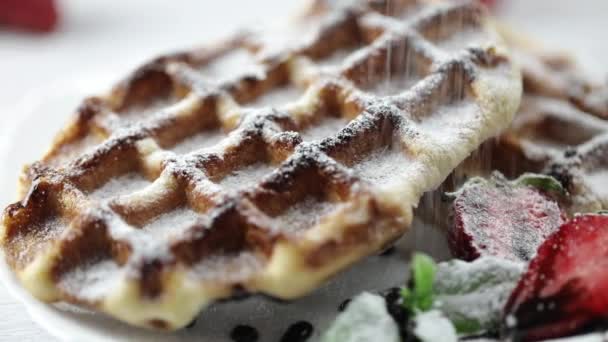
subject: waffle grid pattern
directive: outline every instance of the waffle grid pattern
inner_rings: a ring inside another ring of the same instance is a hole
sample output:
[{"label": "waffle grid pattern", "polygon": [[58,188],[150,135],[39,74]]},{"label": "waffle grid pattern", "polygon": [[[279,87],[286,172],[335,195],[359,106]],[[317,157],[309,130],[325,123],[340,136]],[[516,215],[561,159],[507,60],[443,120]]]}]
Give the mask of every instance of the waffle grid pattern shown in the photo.
[{"label": "waffle grid pattern", "polygon": [[44,301],[62,300],[94,308],[135,325],[172,330],[186,325],[208,303],[246,293],[262,293],[287,300],[308,293],[329,277],[364,256],[377,252],[402,235],[411,223],[412,210],[423,193],[439,185],[452,169],[482,142],[507,126],[519,102],[519,77],[484,19],[483,11],[474,1],[426,1],[357,2],[344,7],[318,1],[298,23],[297,30],[309,31],[307,35],[289,37],[302,40],[276,48],[261,34],[243,34],[211,47],[157,58],[134,72],[105,96],[86,99],[78,110],[75,120],[61,133],[44,159],[27,167],[22,176],[23,200],[6,208],[2,240],[7,260],[27,289]]}]

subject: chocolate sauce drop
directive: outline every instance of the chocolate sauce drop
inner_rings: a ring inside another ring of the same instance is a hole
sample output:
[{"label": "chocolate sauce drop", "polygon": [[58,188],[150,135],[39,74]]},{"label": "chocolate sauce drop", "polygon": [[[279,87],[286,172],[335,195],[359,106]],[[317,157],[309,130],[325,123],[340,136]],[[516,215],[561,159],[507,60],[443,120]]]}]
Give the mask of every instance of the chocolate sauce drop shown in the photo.
[{"label": "chocolate sauce drop", "polygon": [[310,338],[314,330],[314,328],[312,324],[306,321],[298,321],[290,326],[282,337],[280,342],[304,342]]},{"label": "chocolate sauce drop", "polygon": [[246,325],[238,325],[234,327],[230,334],[231,339],[236,342],[256,342],[259,338],[259,334],[257,330],[253,327]]}]

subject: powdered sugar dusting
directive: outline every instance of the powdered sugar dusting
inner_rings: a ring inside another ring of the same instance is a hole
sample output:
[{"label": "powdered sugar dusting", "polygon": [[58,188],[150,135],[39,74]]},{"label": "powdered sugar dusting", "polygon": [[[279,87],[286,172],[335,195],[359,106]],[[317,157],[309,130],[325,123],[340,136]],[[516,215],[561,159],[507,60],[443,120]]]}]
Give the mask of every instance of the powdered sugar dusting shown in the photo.
[{"label": "powdered sugar dusting", "polygon": [[212,80],[217,83],[230,82],[247,75],[251,75],[260,76],[263,72],[263,67],[255,61],[254,57],[246,49],[237,49],[220,56],[209,63],[203,66],[199,70],[206,79]]},{"label": "powdered sugar dusting", "polygon": [[[127,241],[132,249],[130,257],[131,260],[141,260],[149,258],[169,260],[172,254],[169,248],[168,238],[174,235],[169,233],[161,232],[162,228],[167,226],[157,223],[154,232],[148,231],[145,224],[143,227],[137,227],[129,224],[118,215],[108,215],[107,217],[109,224],[111,237],[115,240]],[[127,271],[130,275],[139,276],[138,272],[131,268]],[[184,231],[178,228],[176,231]],[[154,224],[154,220],[150,223]],[[166,229],[171,231],[171,228]]]},{"label": "powdered sugar dusting", "polygon": [[420,341],[430,342],[431,341],[458,342],[458,337],[456,331],[450,320],[445,317],[441,311],[435,310],[431,310],[418,314],[414,319],[415,323],[413,333]]},{"label": "powdered sugar dusting", "polygon": [[460,323],[475,321],[482,327],[497,327],[500,321],[504,305],[523,272],[525,264],[494,257],[483,257],[471,262],[465,262],[458,259],[438,264],[436,279],[434,285],[438,294],[436,306],[454,322]]},{"label": "powdered sugar dusting", "polygon": [[50,160],[51,165],[56,165],[58,166],[66,162],[72,161],[78,157],[90,152],[94,150],[102,140],[101,138],[96,136],[93,134],[88,134],[88,135],[76,141],[61,147],[61,152],[55,156]]},{"label": "powdered sugar dusting", "polygon": [[369,157],[359,162],[353,166],[353,170],[356,175],[364,181],[368,182],[375,185],[385,185],[393,183],[398,180],[400,175],[403,175],[405,169],[409,163],[408,159],[404,154],[404,153],[393,148],[385,148],[385,149],[372,153]]},{"label": "powdered sugar dusting", "polygon": [[143,226],[142,230],[155,237],[165,240],[173,236],[179,235],[193,225],[203,216],[189,208],[185,207],[183,208],[179,208],[167,213],[160,215],[151,222]]},{"label": "powdered sugar dusting", "polygon": [[298,99],[303,92],[299,89],[292,85],[276,88],[261,96],[247,106],[258,108],[265,107],[273,107],[281,105],[285,105]]},{"label": "powdered sugar dusting", "polygon": [[192,267],[190,275],[198,280],[212,280],[235,281],[241,281],[260,270],[263,265],[263,260],[251,252],[247,251],[243,251],[238,253],[212,256],[201,261]]},{"label": "powdered sugar dusting", "polygon": [[242,190],[255,184],[260,182],[263,177],[271,173],[274,169],[274,167],[266,163],[259,162],[243,168],[233,171],[222,179],[219,183],[223,188],[229,191],[237,191]]},{"label": "powdered sugar dusting", "polygon": [[338,207],[338,204],[332,202],[324,201],[315,197],[310,196],[295,204],[275,218],[277,230],[289,233],[298,233],[319,223],[322,217],[329,213]]},{"label": "powdered sugar dusting", "polygon": [[[274,201],[282,195],[271,191],[291,190],[301,185],[302,177],[308,174],[299,172],[311,167],[320,168],[314,178],[321,177],[319,181],[342,185],[352,181],[351,175],[356,174],[371,185],[397,185],[394,192],[410,190],[402,179],[412,170],[406,169],[411,161],[408,155],[395,146],[380,149],[371,155],[356,155],[359,150],[391,136],[392,130],[397,124],[397,106],[392,106],[398,97],[380,98],[353,89],[350,80],[358,84],[360,78],[355,74],[374,63],[358,64],[346,70],[349,61],[375,62],[374,54],[381,46],[370,42],[357,31],[359,11],[341,11],[336,18],[323,16],[298,26],[308,33],[304,36],[279,31],[285,39],[277,55],[283,59],[265,59],[266,66],[256,62],[270,49],[268,45],[262,46],[254,55],[242,49],[223,55],[196,71],[185,67],[176,67],[175,72],[168,69],[166,76],[186,87],[186,82],[196,88],[189,96],[194,101],[170,107],[171,100],[158,101],[149,106],[133,107],[122,113],[106,115],[102,113],[102,118],[110,118],[119,126],[124,126],[126,121],[130,122],[126,130],[112,131],[111,143],[101,146],[108,152],[135,144],[140,157],[145,159],[141,166],[150,174],[160,171],[171,178],[148,187],[149,182],[137,174],[130,174],[111,181],[89,194],[91,198],[104,200],[88,206],[88,212],[104,223],[111,238],[129,244],[130,250],[126,266],[122,267],[111,261],[96,260],[66,274],[61,286],[75,294],[71,299],[100,298],[115,291],[112,287],[124,284],[126,271],[130,280],[141,281],[146,260],[161,260],[163,274],[170,276],[177,271],[172,241],[178,236],[184,238],[183,242],[192,242],[191,238],[198,238],[183,233],[194,224],[221,229],[227,222],[223,220],[212,221],[213,215],[251,215],[253,210],[243,212],[246,208],[241,201],[243,196],[225,196],[220,203],[215,202],[224,191],[233,192],[253,187],[276,168],[262,162],[225,173],[226,164],[238,164],[242,145],[262,140],[265,145],[287,155],[299,140],[296,132],[284,132],[287,113],[262,110],[236,110],[235,101],[242,97],[232,93],[232,89],[251,89],[256,94],[284,76],[299,84],[310,84],[315,90],[319,87],[320,92],[312,91],[299,101],[291,119],[295,120],[333,108],[347,112],[361,109],[366,112],[348,126],[348,119],[332,117],[308,128],[302,124],[298,129],[305,140],[316,141],[297,146],[294,154],[303,153],[303,159],[291,159],[272,177],[266,177],[267,183],[255,195],[267,190]],[[217,253],[202,255],[200,261],[192,270],[193,279],[213,282],[218,291],[188,291],[180,282],[168,284],[165,292],[182,294],[182,301],[192,301],[193,305],[201,306],[233,293],[235,283],[223,283],[234,281],[245,289],[254,289],[276,296],[278,289],[264,282],[254,283],[264,266],[265,258],[248,251],[249,244],[224,245],[222,232],[212,250]],[[279,203],[285,211],[255,221],[261,225],[268,224],[259,234],[265,234],[266,229],[298,234],[313,226],[326,224],[328,229],[339,229],[343,222],[345,204],[330,202],[312,195],[294,203]],[[236,127],[224,140],[221,133],[213,131],[197,134],[172,147],[161,144],[177,153],[157,150],[157,144],[149,143],[159,133],[163,137],[181,136],[180,118],[196,114],[207,107],[207,98],[225,127]],[[163,310],[163,306],[175,308],[176,319],[167,321],[169,330],[181,325],[195,307],[176,306],[180,298],[165,297],[162,302],[147,301],[143,298],[131,298],[123,303],[133,316],[128,321],[143,325],[152,325],[145,311]],[[469,153],[471,148],[464,152],[453,148],[442,152],[454,152],[452,164],[437,169],[437,160],[422,148],[420,156],[412,154],[411,159],[418,158],[416,171],[429,172],[423,185],[418,186],[426,190],[440,183],[440,179]],[[381,95],[402,94],[419,80],[408,71],[401,73],[387,70],[387,80],[375,84],[372,90]],[[274,106],[288,102],[290,97],[296,98],[300,95],[296,89],[279,85],[276,92],[271,92],[251,103],[240,103],[243,107]],[[298,270],[303,281],[302,290],[319,286],[318,270],[301,270],[294,268],[292,264],[279,262],[276,274],[278,281]],[[364,48],[351,53],[347,50],[339,50],[325,60],[300,63],[300,57],[324,55],[352,35],[358,40],[364,40],[367,46],[374,45],[374,49]],[[207,214],[199,214],[188,208],[180,208],[167,212],[165,206],[177,196],[184,197],[184,190],[189,201],[205,196],[205,205],[213,206]],[[426,69],[430,58],[436,63],[431,67],[441,67],[443,62],[435,58],[434,53],[421,44],[412,53],[424,52],[424,56],[402,60],[424,65],[417,69]],[[155,66],[168,62],[169,68],[183,60],[188,65],[189,56],[199,56],[186,53],[153,61]],[[124,310],[117,306],[97,305],[96,308],[109,314],[124,318]],[[475,145],[480,135],[496,133],[494,128],[463,133]],[[310,75],[306,73],[315,66],[334,66],[342,63],[343,68]],[[66,169],[77,178],[83,170],[95,163],[77,163]],[[336,158],[362,160],[356,164],[337,165],[330,155]],[[324,259],[322,266],[340,270],[347,266]],[[417,196],[404,196],[403,206],[409,208],[416,203]],[[121,197],[120,204],[105,200],[137,191],[137,196]],[[398,212],[382,212],[381,220],[394,220]],[[310,247],[321,246],[328,241],[326,236],[319,236]],[[196,252],[197,244],[184,243],[185,253]],[[183,156],[179,155],[204,147],[214,147],[200,153]],[[150,211],[159,216],[144,225],[138,218],[150,218]],[[355,182],[354,187],[343,190],[353,195],[363,183]],[[63,225],[52,223],[49,229],[57,229],[56,234],[61,234]],[[364,257],[364,250],[356,250],[353,260]],[[415,26],[400,33],[415,36]],[[377,239],[386,241],[389,237],[386,232],[380,232]],[[251,46],[255,44],[247,36],[241,46]],[[320,140],[330,136],[337,138],[325,141],[336,144],[319,144]],[[241,230],[242,222],[227,221],[239,226],[227,228]],[[498,101],[507,102],[510,96],[506,92]],[[426,95],[421,92],[407,92],[413,97]],[[250,82],[252,77],[261,76],[260,82]],[[398,29],[404,29],[414,23],[408,22]],[[346,242],[344,253],[352,251]],[[132,76],[127,82],[140,81]],[[437,75],[448,68],[438,68]],[[486,121],[495,120],[491,113]],[[202,227],[194,232],[204,234]],[[371,110],[374,106],[382,107],[381,110]],[[303,189],[306,194],[316,189]],[[123,87],[129,92],[135,87]],[[118,159],[126,153],[116,153]],[[217,236],[213,233],[210,238],[214,241]],[[360,217],[362,223],[369,218]],[[394,63],[387,63],[390,70]],[[274,70],[266,76],[266,70]],[[214,201],[206,201],[211,195]],[[324,194],[331,190],[321,189]],[[419,102],[411,101],[413,107]],[[236,151],[234,161],[231,153]],[[400,20],[390,19],[395,24]],[[235,83],[238,78],[244,82]],[[297,68],[307,68],[303,72]],[[385,126],[391,127],[388,132]],[[268,236],[273,239],[272,232]]]},{"label": "powdered sugar dusting", "polygon": [[469,101],[461,101],[463,102],[439,107],[432,113],[428,116],[421,119],[418,128],[430,136],[444,144],[456,141],[469,130],[477,129],[476,123],[481,121],[480,111],[476,103]]},{"label": "powdered sugar dusting", "polygon": [[93,301],[108,295],[121,281],[124,274],[119,265],[112,260],[104,260],[93,263],[81,265],[70,271],[62,276],[58,286],[66,292],[84,299]]},{"label": "powdered sugar dusting", "polygon": [[142,105],[138,105],[130,107],[125,111],[119,114],[121,120],[121,124],[125,123],[128,124],[140,124],[144,120],[148,119],[156,113],[160,111],[173,105],[177,100],[171,97],[169,98],[164,98],[158,99],[148,104]]},{"label": "powdered sugar dusting", "polygon": [[128,173],[128,174],[112,179],[90,194],[90,198],[97,200],[105,200],[132,193],[141,190],[150,184],[148,180],[138,173]]},{"label": "powdered sugar dusting", "polygon": [[200,149],[206,148],[215,145],[221,141],[226,135],[218,129],[214,130],[209,130],[200,132],[192,136],[185,139],[171,148],[170,150],[178,154],[184,154]]},{"label": "powdered sugar dusting", "polygon": [[324,117],[320,122],[307,128],[301,132],[302,139],[305,141],[316,141],[321,140],[330,136],[334,135],[347,125],[349,121],[342,117]]},{"label": "powdered sugar dusting", "polygon": [[47,242],[56,240],[67,227],[67,223],[59,217],[53,217],[47,219],[42,222],[37,223],[30,228],[30,233],[24,236],[20,235],[15,239],[14,238],[15,249],[19,251],[18,260],[23,261],[27,261],[43,250],[47,244]]}]

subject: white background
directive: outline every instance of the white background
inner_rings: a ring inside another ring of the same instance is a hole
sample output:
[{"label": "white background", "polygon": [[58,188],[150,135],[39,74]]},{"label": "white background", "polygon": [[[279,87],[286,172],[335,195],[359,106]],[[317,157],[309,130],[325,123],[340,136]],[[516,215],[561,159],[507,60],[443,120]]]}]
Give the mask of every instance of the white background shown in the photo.
[{"label": "white background", "polygon": [[[301,5],[299,1],[265,0],[184,0],[180,1],[154,0],[65,0],[61,2],[63,18],[61,26],[54,34],[39,36],[0,29],[0,145],[3,138],[18,120],[13,113],[14,107],[26,105],[42,92],[48,93],[61,91],[60,85],[91,79],[115,80],[135,66],[157,54],[176,49],[185,48],[221,37],[241,27],[269,23],[283,18]],[[501,15],[520,30],[532,33],[552,46],[565,48],[580,58],[586,68],[604,76],[608,71],[608,63],[602,64],[608,54],[608,44],[605,37],[608,27],[604,20],[608,9],[608,0],[503,0]],[[24,308],[0,288],[0,340],[46,341],[52,338],[28,318]],[[25,147],[23,155],[14,156],[14,162],[1,166],[16,174],[20,163],[36,158],[42,151],[42,146],[33,145]],[[39,127],[27,127],[29,132],[51,137],[56,129],[47,126]],[[60,126],[67,115],[59,115],[42,111],[36,115],[57,115],[56,127]],[[15,182],[16,178],[1,182]],[[108,84],[100,84],[100,90]],[[25,130],[21,136],[28,136]]]}]

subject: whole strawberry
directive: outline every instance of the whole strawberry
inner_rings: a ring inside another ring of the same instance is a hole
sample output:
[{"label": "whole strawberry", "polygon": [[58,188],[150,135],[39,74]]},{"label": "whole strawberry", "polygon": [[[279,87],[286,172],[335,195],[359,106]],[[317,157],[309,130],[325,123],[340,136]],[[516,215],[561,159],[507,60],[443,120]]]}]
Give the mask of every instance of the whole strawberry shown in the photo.
[{"label": "whole strawberry", "polygon": [[533,341],[570,335],[586,328],[592,327],[595,323],[605,323],[608,318],[608,216],[592,214],[576,217],[563,225],[541,245],[536,256],[530,263],[528,268],[511,295],[504,309],[504,323],[520,340]]},{"label": "whole strawberry", "polygon": [[475,178],[469,181],[456,193],[452,208],[453,220],[448,230],[448,240],[451,252],[456,257],[470,261],[482,256],[493,256],[516,261],[528,261],[533,257],[539,245],[563,223],[563,215],[558,204],[548,193],[553,192],[563,193],[560,183],[548,176],[527,174],[514,181],[509,181],[499,173],[494,173],[490,180]]}]

